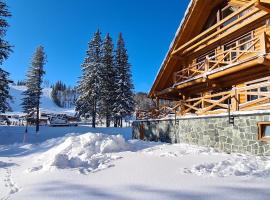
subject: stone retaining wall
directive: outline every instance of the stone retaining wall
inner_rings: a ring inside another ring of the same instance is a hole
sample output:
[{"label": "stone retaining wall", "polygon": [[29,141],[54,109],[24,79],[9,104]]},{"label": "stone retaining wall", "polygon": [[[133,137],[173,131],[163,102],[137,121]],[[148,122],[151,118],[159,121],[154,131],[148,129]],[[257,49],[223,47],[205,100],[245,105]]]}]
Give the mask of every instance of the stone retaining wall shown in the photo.
[{"label": "stone retaining wall", "polygon": [[158,141],[174,143],[186,143],[204,146],[211,147],[230,153],[232,152],[247,153],[257,155],[270,155],[270,142],[258,141],[258,129],[257,122],[262,121],[270,121],[270,114],[260,114],[238,115],[234,117],[234,125],[229,123],[228,116],[204,117],[182,118],[176,119],[160,120],[138,121],[133,122],[133,138],[138,139],[140,138],[140,126],[143,124],[144,139],[154,141]]}]

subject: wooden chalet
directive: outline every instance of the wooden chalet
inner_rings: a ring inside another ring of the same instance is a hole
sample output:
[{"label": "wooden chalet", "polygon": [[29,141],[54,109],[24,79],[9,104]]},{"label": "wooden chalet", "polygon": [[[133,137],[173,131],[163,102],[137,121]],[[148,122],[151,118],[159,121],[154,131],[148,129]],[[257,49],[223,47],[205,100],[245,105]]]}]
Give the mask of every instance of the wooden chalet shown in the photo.
[{"label": "wooden chalet", "polygon": [[[174,112],[179,115],[183,115],[191,113],[199,115],[206,114],[216,114],[231,111],[241,111],[270,109],[270,16],[270,0],[194,0],[191,1],[185,16],[176,34],[176,36],[168,52],[149,94],[150,97],[157,100],[157,108],[154,113],[157,114]],[[159,99],[174,101],[173,106],[159,106]]]}]

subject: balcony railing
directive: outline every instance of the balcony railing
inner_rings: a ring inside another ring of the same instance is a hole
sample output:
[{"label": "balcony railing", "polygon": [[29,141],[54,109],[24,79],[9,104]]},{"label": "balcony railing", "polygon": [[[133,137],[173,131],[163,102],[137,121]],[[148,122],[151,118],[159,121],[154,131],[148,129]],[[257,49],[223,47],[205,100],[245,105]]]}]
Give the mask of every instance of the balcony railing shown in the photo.
[{"label": "balcony railing", "polygon": [[[228,110],[233,111],[238,111],[261,110],[266,110],[270,109],[270,93],[269,89],[270,87],[270,83],[268,80],[267,82],[254,84],[249,86],[243,87],[234,87],[232,90],[203,96],[202,97],[185,100],[180,101],[174,108],[180,115],[184,115],[188,113],[194,113],[198,115],[207,114],[217,114],[227,112]],[[240,102],[240,96],[244,95],[247,99],[249,96],[249,100],[245,102]],[[265,88],[262,92],[261,88]]]},{"label": "balcony railing", "polygon": [[236,31],[247,26],[248,24],[253,23],[259,19],[261,19],[267,15],[268,15],[268,13],[258,8],[257,4],[258,0],[254,0],[249,3],[225,18],[200,34],[188,42],[174,50],[172,54],[177,54],[184,55],[189,52],[193,51],[197,51],[201,49],[205,45],[209,45],[220,40],[222,38],[224,38]]},{"label": "balcony railing", "polygon": [[[211,57],[206,56],[204,60],[200,62],[186,66],[183,66],[183,69],[174,73],[174,84],[179,84],[190,79],[195,79],[201,77],[207,77],[207,75],[218,71],[224,69],[224,67],[232,67],[238,64],[238,63],[247,61],[259,56],[266,54],[266,35],[264,31],[260,36],[254,37],[238,44],[231,48],[220,52]],[[224,45],[218,47],[215,51],[218,52],[218,49],[224,49]],[[243,37],[238,39],[243,41]]]},{"label": "balcony railing", "polygon": [[[158,119],[163,118],[173,113],[179,116],[190,114],[202,115],[217,114],[239,111],[262,110],[270,110],[270,78],[265,78],[266,82],[257,83],[243,87],[235,87],[228,91],[224,91],[217,93],[205,95],[200,97],[183,100],[177,102],[173,105],[165,105],[159,108],[155,108],[147,111],[137,111],[137,119]],[[247,99],[243,102],[241,102],[242,97],[243,98]]]}]

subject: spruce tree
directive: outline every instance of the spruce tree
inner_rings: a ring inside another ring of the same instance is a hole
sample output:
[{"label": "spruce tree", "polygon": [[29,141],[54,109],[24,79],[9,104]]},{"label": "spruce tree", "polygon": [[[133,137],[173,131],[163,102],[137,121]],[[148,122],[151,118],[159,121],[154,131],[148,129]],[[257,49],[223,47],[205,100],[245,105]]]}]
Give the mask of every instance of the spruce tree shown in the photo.
[{"label": "spruce tree", "polygon": [[36,112],[36,131],[38,134],[39,130],[39,117],[40,99],[42,92],[42,80],[44,73],[45,75],[44,66],[46,62],[46,57],[44,49],[41,45],[36,50],[32,59],[31,65],[28,71],[27,76],[26,84],[27,90],[23,92],[24,97],[22,100],[22,104],[24,112],[29,114],[32,113]]},{"label": "spruce tree", "polygon": [[11,96],[9,94],[9,83],[13,82],[9,80],[8,77],[9,76],[8,72],[7,72],[0,68],[0,114],[1,112],[3,113],[9,110],[10,110],[9,103],[8,105],[7,99],[11,99]]},{"label": "spruce tree", "polygon": [[133,89],[134,87],[132,82],[131,67],[128,60],[128,54],[126,49],[124,40],[121,33],[120,33],[118,38],[116,51],[115,54],[115,60],[116,74],[117,74],[115,82],[116,82],[116,87],[115,94],[116,96],[114,104],[114,113],[116,118],[121,119],[117,121],[121,124],[118,124],[122,127],[122,118],[131,115],[134,110],[134,106]]},{"label": "spruce tree", "polygon": [[100,93],[101,86],[100,84],[101,80],[102,58],[101,50],[102,44],[101,36],[101,32],[98,30],[95,34],[93,38],[89,43],[86,57],[82,66],[82,75],[79,84],[78,89],[79,95],[78,99],[76,103],[76,110],[79,115],[85,115],[89,114],[92,118],[92,127],[96,127],[96,121],[98,110],[98,106],[100,101],[100,97],[101,91]]},{"label": "spruce tree", "polygon": [[[0,64],[2,67],[3,62],[7,59],[12,50],[10,44],[6,41],[4,39],[8,25],[6,18],[11,16],[11,15],[5,2],[1,0],[0,1]],[[11,96],[9,94],[9,85],[11,82],[9,79],[9,73],[5,71],[1,66],[0,68],[0,112],[5,112],[9,109],[9,105],[7,101],[9,99],[11,99]]]},{"label": "spruce tree", "polygon": [[112,39],[109,34],[107,34],[104,40],[102,50],[102,60],[103,66],[102,64],[103,69],[101,71],[101,78],[102,76],[101,83],[101,98],[100,113],[102,117],[105,117],[106,121],[106,126],[108,127],[110,126],[110,122],[113,115],[113,106],[115,99],[114,91],[115,89],[115,81],[116,71],[114,67],[113,43]]}]

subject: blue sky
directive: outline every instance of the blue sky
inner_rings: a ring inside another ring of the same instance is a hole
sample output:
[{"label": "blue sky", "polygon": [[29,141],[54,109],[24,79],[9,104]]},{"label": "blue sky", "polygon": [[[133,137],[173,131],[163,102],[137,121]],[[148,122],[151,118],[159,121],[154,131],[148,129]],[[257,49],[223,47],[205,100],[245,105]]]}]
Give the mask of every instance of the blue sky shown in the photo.
[{"label": "blue sky", "polygon": [[135,91],[149,91],[163,59],[173,38],[177,28],[182,18],[188,4],[190,0],[6,0],[13,17],[9,19],[10,27],[8,30],[6,39],[14,46],[14,52],[4,64],[3,68],[10,72],[12,80],[23,80],[28,67],[30,63],[33,52],[38,45],[43,45],[47,54],[48,62],[45,67],[46,73],[45,79],[53,83],[58,80],[61,80],[67,84],[72,86],[76,84],[81,73],[80,66],[84,58],[88,42],[95,31],[99,28],[104,35],[109,32],[116,41],[119,32],[122,32],[126,43],[132,68],[133,79],[135,87]]}]

